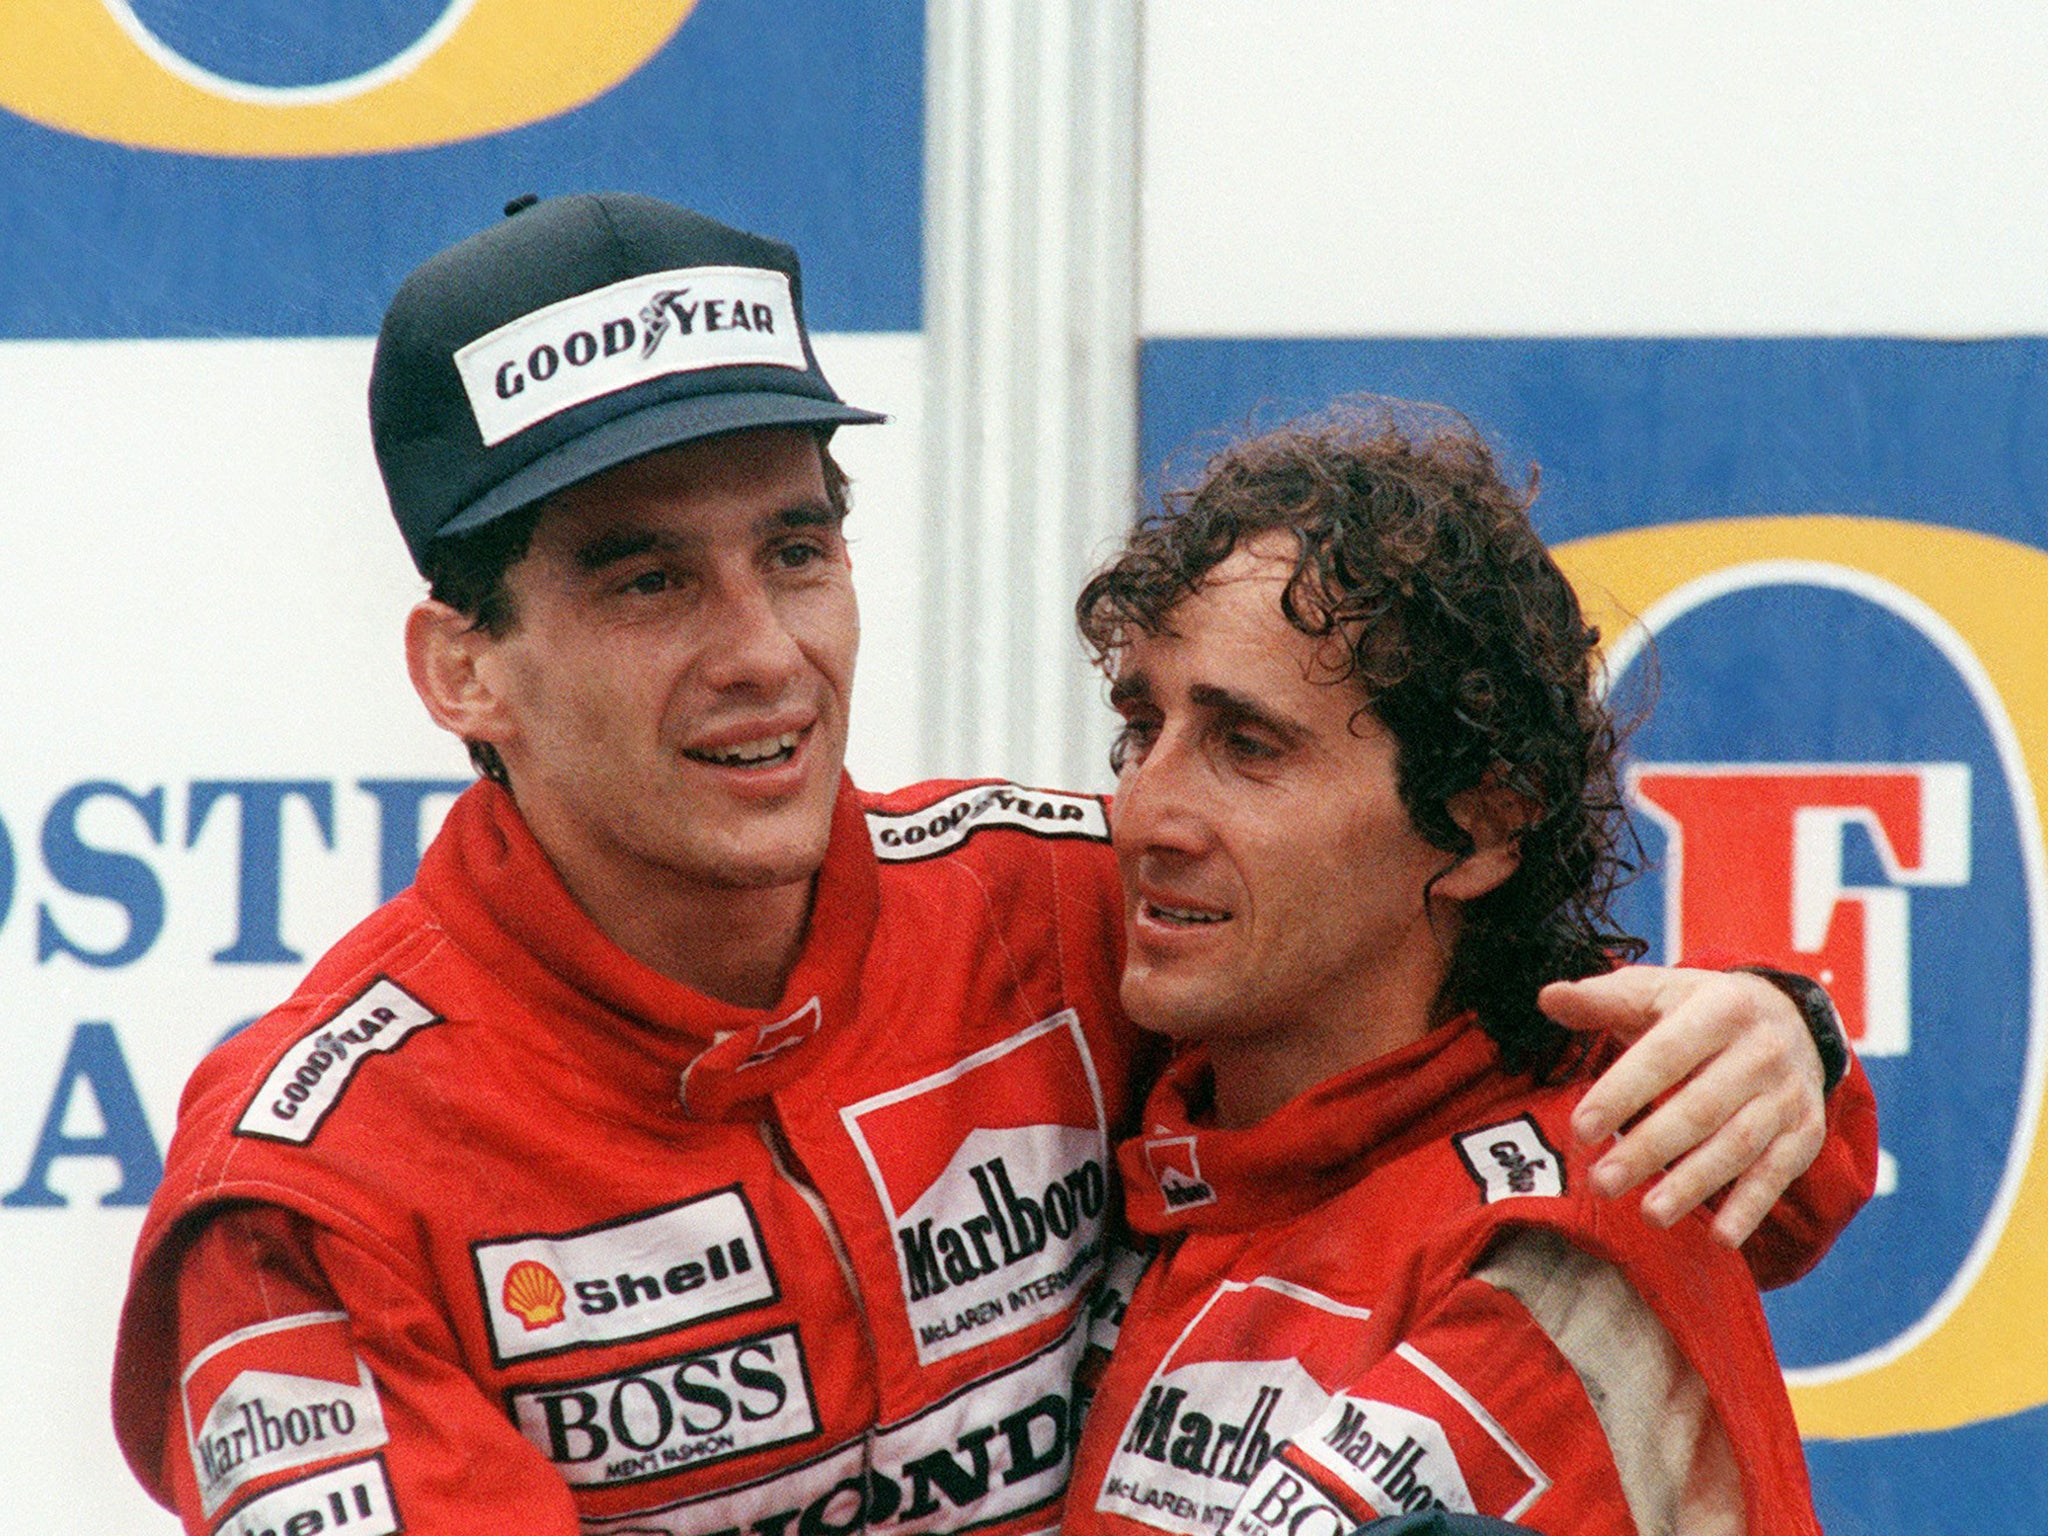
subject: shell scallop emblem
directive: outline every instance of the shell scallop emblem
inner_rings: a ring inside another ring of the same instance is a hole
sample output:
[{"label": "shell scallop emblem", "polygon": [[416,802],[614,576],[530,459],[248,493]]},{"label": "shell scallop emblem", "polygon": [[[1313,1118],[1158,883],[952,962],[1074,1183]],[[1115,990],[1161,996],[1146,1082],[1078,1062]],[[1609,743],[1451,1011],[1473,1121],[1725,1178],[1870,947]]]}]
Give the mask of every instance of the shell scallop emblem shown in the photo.
[{"label": "shell scallop emblem", "polygon": [[543,1264],[530,1259],[517,1262],[506,1272],[501,1293],[504,1307],[519,1318],[527,1332],[535,1331],[561,1322],[564,1317],[566,1294],[559,1278]]}]

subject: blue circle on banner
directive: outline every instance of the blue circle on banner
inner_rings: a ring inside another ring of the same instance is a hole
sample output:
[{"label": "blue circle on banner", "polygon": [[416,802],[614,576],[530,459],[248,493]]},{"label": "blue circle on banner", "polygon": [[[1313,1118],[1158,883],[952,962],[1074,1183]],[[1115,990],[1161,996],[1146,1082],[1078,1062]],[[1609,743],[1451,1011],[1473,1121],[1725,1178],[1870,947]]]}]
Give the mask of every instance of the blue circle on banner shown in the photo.
[{"label": "blue circle on banner", "polygon": [[1878,1098],[1884,1185],[1810,1277],[1765,1299],[1780,1357],[1787,1368],[1821,1368],[1884,1348],[1952,1302],[1951,1287],[1978,1258],[2006,1178],[2023,1091],[2030,1018],[2031,937],[2029,880],[2012,773],[2024,773],[2000,706],[1971,686],[1975,665],[1940,619],[1872,580],[1864,590],[1776,581],[1713,595],[1659,628],[1651,661],[1632,657],[1616,680],[1615,705],[1624,720],[1642,708],[1648,678],[1655,694],[1628,747],[1635,774],[1728,775],[1717,794],[1768,784],[1776,772],[1832,769],[1938,783],[1967,792],[1950,796],[1952,845],[1967,825],[1967,865],[1930,880],[1882,836],[1881,818],[1843,814],[1843,795],[1812,813],[1837,830],[1801,849],[1674,849],[1670,815],[1652,814],[1640,792],[1630,802],[1650,868],[1617,903],[1625,927],[1653,941],[1652,959],[1700,941],[1667,931],[1667,889],[1680,853],[1703,860],[1777,856],[1795,873],[1764,905],[1769,925],[1781,896],[1789,915],[1802,878],[1811,903],[1816,872],[1840,922],[1857,923],[1861,891],[1885,893],[1868,902],[1896,919],[1888,936],[1864,920],[1866,973],[1879,970],[1878,951],[1902,961],[1909,1039],[1862,1058]]},{"label": "blue circle on banner", "polygon": [[206,72],[250,86],[280,88],[324,85],[352,78],[382,66],[419,41],[451,7],[452,0],[216,0],[201,6],[186,0],[126,0],[137,20],[165,47]]}]

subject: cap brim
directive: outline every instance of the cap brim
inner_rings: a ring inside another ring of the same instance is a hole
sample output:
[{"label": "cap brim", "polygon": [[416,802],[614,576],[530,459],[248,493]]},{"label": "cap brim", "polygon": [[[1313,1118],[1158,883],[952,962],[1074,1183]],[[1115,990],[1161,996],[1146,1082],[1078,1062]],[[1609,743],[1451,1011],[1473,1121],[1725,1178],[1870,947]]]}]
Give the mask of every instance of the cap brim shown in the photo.
[{"label": "cap brim", "polygon": [[886,416],[832,400],[768,392],[731,392],[666,401],[614,419],[540,457],[494,487],[436,530],[436,538],[468,532],[618,465],[662,449],[731,432],[778,426],[813,427],[881,423]]}]

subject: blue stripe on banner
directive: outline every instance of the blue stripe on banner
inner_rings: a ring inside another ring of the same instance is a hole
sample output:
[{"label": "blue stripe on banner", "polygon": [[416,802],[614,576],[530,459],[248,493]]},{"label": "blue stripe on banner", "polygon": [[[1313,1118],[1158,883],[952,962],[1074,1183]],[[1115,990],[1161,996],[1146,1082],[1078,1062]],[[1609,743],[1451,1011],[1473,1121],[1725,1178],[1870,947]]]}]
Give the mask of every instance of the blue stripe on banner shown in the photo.
[{"label": "blue stripe on banner", "polygon": [[1543,487],[1535,520],[1551,542],[1680,519],[1823,512],[1884,516],[1980,530],[2048,548],[2048,337],[1962,343],[1882,339],[1380,340],[1152,340],[1142,347],[1142,462],[1156,495],[1159,467],[1172,456],[1180,462],[1254,421],[1263,426],[1360,391],[1451,404],[1475,418],[1503,449],[1506,464],[1540,463]]},{"label": "blue stripe on banner", "polygon": [[[674,198],[727,221],[792,241],[804,257],[808,316],[816,330],[896,331],[920,326],[923,18],[918,0],[701,0],[666,46],[622,84],[566,115],[476,141],[403,152],[297,159],[237,159],[129,148],[58,132],[0,110],[0,244],[7,256],[0,296],[0,338],[360,335],[374,333],[395,284],[424,257],[494,220],[510,195],[615,188]],[[138,3],[137,12],[198,65],[261,85],[305,83],[298,75],[359,68],[371,61],[320,36],[348,22],[348,5],[297,13],[293,63],[254,59],[248,35],[179,33],[167,3]],[[389,7],[373,32],[399,48],[437,6]]]}]

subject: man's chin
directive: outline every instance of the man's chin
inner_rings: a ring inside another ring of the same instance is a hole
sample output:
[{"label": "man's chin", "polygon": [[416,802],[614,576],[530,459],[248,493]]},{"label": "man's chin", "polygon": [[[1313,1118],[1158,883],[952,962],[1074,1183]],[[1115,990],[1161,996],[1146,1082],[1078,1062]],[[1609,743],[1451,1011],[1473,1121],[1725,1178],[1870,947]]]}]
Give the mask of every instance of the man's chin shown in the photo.
[{"label": "man's chin", "polygon": [[1218,1032],[1219,1016],[1211,991],[1176,980],[1172,984],[1158,978],[1126,974],[1120,994],[1123,1011],[1138,1028],[1174,1039],[1201,1040]]},{"label": "man's chin", "polygon": [[734,890],[770,889],[814,880],[822,867],[826,848],[821,844],[814,848],[737,850],[718,861],[712,875],[715,883]]}]

